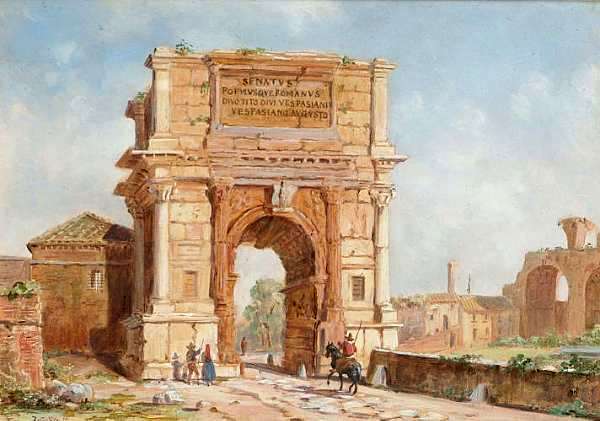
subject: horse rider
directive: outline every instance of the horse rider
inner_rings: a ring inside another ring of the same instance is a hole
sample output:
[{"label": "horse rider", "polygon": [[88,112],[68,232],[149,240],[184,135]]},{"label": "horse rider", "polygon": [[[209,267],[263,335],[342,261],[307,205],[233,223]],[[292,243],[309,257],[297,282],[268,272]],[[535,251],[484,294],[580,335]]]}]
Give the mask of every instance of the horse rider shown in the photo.
[{"label": "horse rider", "polygon": [[344,338],[344,340],[339,346],[342,356],[336,363],[336,369],[343,370],[351,364],[356,362],[354,356],[357,351],[357,349],[354,343],[354,339],[351,333],[348,333]]},{"label": "horse rider", "polygon": [[344,358],[349,359],[351,358],[354,359],[353,357],[357,350],[352,334],[351,332],[346,335],[341,347],[342,354]]}]

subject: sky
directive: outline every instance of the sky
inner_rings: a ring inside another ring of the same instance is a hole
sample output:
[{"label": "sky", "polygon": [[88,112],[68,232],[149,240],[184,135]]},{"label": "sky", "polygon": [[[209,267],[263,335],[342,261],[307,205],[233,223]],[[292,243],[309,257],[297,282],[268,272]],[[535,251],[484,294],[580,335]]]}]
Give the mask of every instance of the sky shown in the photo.
[{"label": "sky", "polygon": [[[148,85],[151,75],[142,63],[155,46],[173,46],[183,38],[200,51],[259,47],[271,50],[319,50],[367,60],[381,56],[399,65],[390,80],[390,139],[409,160],[394,171],[397,195],[391,206],[391,287],[393,295],[442,290],[446,287],[446,262],[452,258],[460,263],[458,290],[463,292],[470,272],[475,293],[494,294],[516,277],[526,251],[567,244],[556,221],[568,215],[585,216],[600,223],[600,8],[600,4],[559,2],[304,2],[85,1],[0,1],[0,255],[27,255],[26,241],[86,209],[130,226],[131,222],[121,198],[111,195],[115,185],[125,174],[113,166],[117,159],[134,141],[133,122],[123,116],[127,100]],[[256,261],[274,261],[267,251]]]}]

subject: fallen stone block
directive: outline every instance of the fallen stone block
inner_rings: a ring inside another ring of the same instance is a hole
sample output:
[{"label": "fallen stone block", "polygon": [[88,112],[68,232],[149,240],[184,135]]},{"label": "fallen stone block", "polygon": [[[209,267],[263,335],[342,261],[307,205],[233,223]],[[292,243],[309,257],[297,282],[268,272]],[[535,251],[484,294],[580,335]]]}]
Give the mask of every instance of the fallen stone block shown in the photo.
[{"label": "fallen stone block", "polygon": [[93,390],[91,386],[86,384],[73,383],[69,385],[61,396],[62,399],[68,402],[79,403],[93,401]]},{"label": "fallen stone block", "polygon": [[184,400],[179,393],[175,390],[169,390],[165,392],[164,391],[165,400],[166,404],[179,404],[184,402]]},{"label": "fallen stone block", "polygon": [[58,380],[53,380],[47,385],[46,390],[46,392],[50,395],[55,395],[59,397],[60,397],[64,394],[67,389],[67,385],[62,382]]}]

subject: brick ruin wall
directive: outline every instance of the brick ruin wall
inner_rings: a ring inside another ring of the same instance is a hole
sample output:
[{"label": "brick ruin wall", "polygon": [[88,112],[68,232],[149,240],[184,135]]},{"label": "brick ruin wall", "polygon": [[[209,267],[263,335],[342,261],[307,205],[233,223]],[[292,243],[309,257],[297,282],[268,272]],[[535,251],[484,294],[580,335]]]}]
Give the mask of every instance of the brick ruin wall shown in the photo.
[{"label": "brick ruin wall", "polygon": [[438,357],[380,350],[372,351],[367,379],[372,382],[378,365],[385,367],[388,387],[402,391],[456,399],[467,398],[473,389],[482,384],[487,385],[488,401],[493,404],[521,408],[531,410],[545,411],[557,405],[570,403],[577,399],[583,401],[586,406],[593,409],[600,409],[600,377],[588,376],[572,373],[564,373],[542,370],[524,373],[510,370],[506,367],[498,364],[464,363],[439,359]]},{"label": "brick ruin wall", "polygon": [[44,388],[42,335],[41,318],[41,307],[39,295],[28,298],[18,298],[12,301],[4,296],[0,296],[0,374],[2,383],[6,380],[6,375],[18,382],[36,388]]}]

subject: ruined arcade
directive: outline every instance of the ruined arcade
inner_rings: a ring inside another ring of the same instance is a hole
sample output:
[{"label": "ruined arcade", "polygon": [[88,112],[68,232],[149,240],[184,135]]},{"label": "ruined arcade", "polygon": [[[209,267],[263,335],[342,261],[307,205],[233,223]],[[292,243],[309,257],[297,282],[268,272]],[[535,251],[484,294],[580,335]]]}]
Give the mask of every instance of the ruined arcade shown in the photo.
[{"label": "ruined arcade", "polygon": [[128,102],[126,116],[135,121],[135,145],[123,154],[116,166],[130,170],[127,179],[117,185],[115,193],[124,197],[135,224],[135,273],[131,316],[125,321],[128,333],[126,366],[132,377],[153,378],[168,377],[170,355],[183,352],[190,341],[208,343],[217,348],[219,375],[236,374],[238,359],[234,345],[234,290],[238,277],[234,269],[235,251],[241,243],[275,250],[286,270],[285,289],[286,312],[283,368],[295,372],[302,362],[310,375],[323,370],[327,363],[321,355],[328,341],[340,341],[345,331],[363,326],[357,336],[358,358],[366,365],[373,347],[396,348],[398,319],[389,299],[389,206],[394,190],[390,179],[394,166],[407,158],[396,153],[388,137],[388,76],[395,66],[379,58],[370,62],[352,61],[333,54],[248,51],[215,51],[204,54],[158,47],[145,63],[153,71],[151,88]]}]

